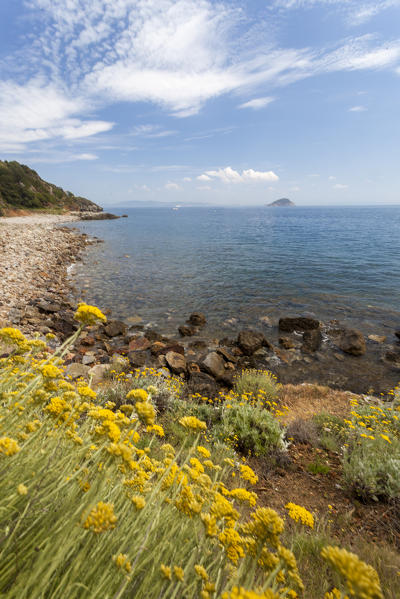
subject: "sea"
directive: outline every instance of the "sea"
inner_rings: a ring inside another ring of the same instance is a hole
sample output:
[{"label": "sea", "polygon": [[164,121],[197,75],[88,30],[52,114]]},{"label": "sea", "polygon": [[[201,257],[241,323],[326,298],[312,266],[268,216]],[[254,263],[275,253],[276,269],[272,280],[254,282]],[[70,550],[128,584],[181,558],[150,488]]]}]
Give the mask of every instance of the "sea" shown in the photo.
[{"label": "sea", "polygon": [[76,264],[71,275],[79,297],[104,309],[111,309],[113,317],[135,322],[139,316],[145,324],[167,334],[174,333],[193,311],[203,311],[207,318],[207,334],[212,335],[227,335],[243,327],[259,328],[267,323],[275,326],[281,316],[312,315],[325,322],[335,321],[358,328],[366,334],[391,334],[400,327],[400,206],[321,207],[254,207],[242,208],[220,207],[190,207],[124,208],[114,213],[128,215],[127,219],[73,222],[73,227],[102,242],[88,247],[81,262]]}]

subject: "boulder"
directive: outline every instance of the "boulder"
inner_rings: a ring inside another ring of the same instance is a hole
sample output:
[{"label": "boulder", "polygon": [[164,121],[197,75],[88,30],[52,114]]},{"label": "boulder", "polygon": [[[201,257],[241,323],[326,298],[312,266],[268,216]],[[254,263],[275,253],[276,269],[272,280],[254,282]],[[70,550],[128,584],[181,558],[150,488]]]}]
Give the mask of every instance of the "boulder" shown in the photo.
[{"label": "boulder", "polygon": [[152,355],[157,356],[162,354],[166,350],[167,346],[166,344],[158,341],[154,342],[156,343],[153,343],[150,350]]},{"label": "boulder", "polygon": [[342,333],[337,342],[339,348],[346,353],[355,356],[360,356],[366,353],[366,344],[364,336],[361,332],[355,329],[344,329]]},{"label": "boulder", "polygon": [[148,360],[148,356],[146,351],[143,351],[140,350],[136,351],[132,351],[128,353],[128,358],[131,365],[135,368],[140,368],[144,366]]},{"label": "boulder", "polygon": [[56,313],[60,311],[61,311],[61,305],[58,303],[48,302],[43,300],[38,302],[37,307],[39,309],[44,312],[49,313]]},{"label": "boulder", "polygon": [[89,353],[88,353],[84,355],[82,359],[82,364],[85,365],[89,365],[94,363],[95,361],[95,357],[93,354]]},{"label": "boulder", "polygon": [[242,330],[238,336],[237,344],[245,355],[249,356],[262,347],[267,347],[270,349],[272,346],[266,339],[262,333],[256,331],[250,330]]},{"label": "boulder", "polygon": [[198,364],[195,362],[188,362],[187,367],[187,371],[189,374],[195,372],[200,372],[200,368]]},{"label": "boulder", "polygon": [[193,336],[198,330],[196,327],[188,325],[182,325],[178,327],[179,334],[183,337],[189,336]]},{"label": "boulder", "polygon": [[134,339],[129,342],[129,350],[132,351],[139,351],[139,350],[143,351],[148,349],[151,345],[150,341],[145,337],[139,337],[135,339]]},{"label": "boulder", "polygon": [[321,332],[319,328],[315,329],[307,330],[303,333],[303,342],[302,349],[303,351],[314,352],[320,348],[322,340],[322,336]]},{"label": "boulder", "polygon": [[199,326],[203,326],[207,323],[206,318],[204,314],[200,312],[193,312],[189,317],[188,321],[187,321],[190,325]]},{"label": "boulder", "polygon": [[98,364],[89,369],[88,374],[88,375],[91,379],[93,385],[96,385],[103,381],[105,378],[106,373],[110,370],[109,365],[105,364]]},{"label": "boulder", "polygon": [[237,358],[235,355],[225,348],[221,347],[220,347],[215,351],[223,357],[226,362],[236,363],[237,362]]},{"label": "boulder", "polygon": [[396,333],[394,333],[396,337],[400,340],[400,329],[399,329],[394,332]]},{"label": "boulder", "polygon": [[169,369],[175,374],[184,374],[186,370],[186,360],[184,356],[174,351],[168,351],[165,356],[166,362]]},{"label": "boulder", "polygon": [[285,317],[279,319],[279,330],[290,333],[295,331],[302,332],[309,330],[318,329],[320,325],[319,321],[315,319],[308,317]]},{"label": "boulder", "polygon": [[89,366],[76,362],[69,364],[66,368],[65,372],[66,376],[71,378],[71,379],[75,380],[81,377],[87,377],[88,372],[89,370]]},{"label": "boulder", "polygon": [[216,352],[210,352],[204,359],[200,364],[200,369],[213,377],[218,380],[225,375],[225,364],[224,360],[221,355]]},{"label": "boulder", "polygon": [[104,327],[104,331],[108,337],[115,337],[121,335],[126,335],[126,326],[124,322],[122,321],[114,320],[116,321],[111,321]]},{"label": "boulder", "polygon": [[211,398],[216,396],[218,392],[218,388],[216,383],[213,377],[203,372],[191,372],[187,386],[189,393],[194,394],[198,393],[203,396]]},{"label": "boulder", "polygon": [[386,361],[390,362],[391,363],[396,366],[400,366],[400,350],[396,349],[392,349],[386,352],[384,357]]},{"label": "boulder", "polygon": [[183,346],[177,343],[173,344],[167,344],[160,342],[155,342],[151,348],[151,353],[157,356],[165,354],[169,352],[173,352],[181,354],[183,357],[185,354],[185,350]]}]

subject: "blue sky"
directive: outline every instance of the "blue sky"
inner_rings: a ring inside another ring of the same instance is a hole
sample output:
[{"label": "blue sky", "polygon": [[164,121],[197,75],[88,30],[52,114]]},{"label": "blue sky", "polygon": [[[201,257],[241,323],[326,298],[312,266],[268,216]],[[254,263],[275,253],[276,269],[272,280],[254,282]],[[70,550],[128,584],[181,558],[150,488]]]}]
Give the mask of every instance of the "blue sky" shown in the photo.
[{"label": "blue sky", "polygon": [[299,204],[400,204],[400,0],[231,0],[227,2],[196,0],[0,0],[0,158],[28,163],[44,178],[104,205],[127,205],[136,201],[238,205],[264,204],[285,195]]}]

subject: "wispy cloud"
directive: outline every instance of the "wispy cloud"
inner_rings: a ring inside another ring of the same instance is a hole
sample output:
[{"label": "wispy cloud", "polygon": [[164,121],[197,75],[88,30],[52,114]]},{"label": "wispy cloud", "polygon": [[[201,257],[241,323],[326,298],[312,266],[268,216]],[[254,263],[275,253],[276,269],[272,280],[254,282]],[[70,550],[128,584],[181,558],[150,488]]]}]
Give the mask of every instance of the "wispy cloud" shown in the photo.
[{"label": "wispy cloud", "polygon": [[362,112],[367,111],[367,108],[365,106],[361,105],[357,105],[350,108],[349,107],[349,112]]},{"label": "wispy cloud", "polygon": [[275,0],[272,6],[283,10],[290,10],[309,9],[317,6],[332,7],[338,7],[346,22],[350,26],[355,26],[360,25],[368,21],[383,11],[400,6],[400,0]]},{"label": "wispy cloud", "polygon": [[333,189],[342,190],[348,189],[348,185],[344,184],[343,184],[338,183],[333,186]]},{"label": "wispy cloud", "polygon": [[[281,48],[269,35],[261,36],[251,45],[244,43],[251,31],[251,19],[246,20],[246,11],[221,1],[200,0],[92,0],[88,2],[66,0],[25,0],[36,20],[36,35],[26,38],[23,62],[21,54],[17,83],[10,68],[8,78],[0,81],[0,148],[9,147],[11,151],[39,141],[55,139],[75,140],[110,131],[114,123],[92,118],[98,110],[117,102],[151,102],[177,117],[186,117],[198,113],[207,101],[228,94],[246,94],[250,99],[241,104],[241,108],[260,109],[272,101],[271,91],[308,77],[339,71],[398,68],[400,63],[400,39],[383,42],[370,34],[339,41],[334,46],[313,48]],[[152,138],[171,136],[174,131],[151,125],[138,125],[133,131],[134,135]],[[279,0],[274,4],[285,9],[304,7],[317,4],[317,0]],[[371,11],[378,10],[379,2],[350,2],[346,3],[361,10],[365,5]],[[387,7],[398,4],[395,0],[382,2]],[[339,0],[326,0],[325,4],[339,4]]]},{"label": "wispy cloud", "polygon": [[197,177],[199,181],[206,182],[216,178],[224,183],[232,183],[237,184],[237,183],[260,182],[273,182],[279,180],[279,177],[272,171],[256,171],[252,169],[243,170],[241,173],[240,173],[229,166],[216,170],[209,170]]},{"label": "wispy cloud", "polygon": [[270,104],[270,103],[274,101],[275,98],[268,96],[266,97],[255,98],[240,105],[239,106],[240,109],[250,108],[254,110],[258,110],[263,108]]},{"label": "wispy cloud", "polygon": [[176,134],[176,130],[168,130],[164,129],[159,125],[155,125],[149,124],[147,125],[141,125],[135,126],[131,133],[131,135],[152,139],[167,137]]}]

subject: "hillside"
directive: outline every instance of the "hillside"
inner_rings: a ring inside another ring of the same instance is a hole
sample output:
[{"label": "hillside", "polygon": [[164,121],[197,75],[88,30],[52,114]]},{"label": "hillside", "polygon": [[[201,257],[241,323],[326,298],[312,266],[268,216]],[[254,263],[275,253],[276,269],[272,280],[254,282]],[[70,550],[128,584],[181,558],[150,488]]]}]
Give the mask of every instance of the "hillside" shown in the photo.
[{"label": "hillside", "polygon": [[267,205],[269,207],[284,207],[295,206],[294,202],[293,202],[287,198],[281,198]]},{"label": "hillside", "polygon": [[76,196],[70,192],[45,181],[32,169],[15,161],[0,161],[0,215],[16,209],[23,210],[41,209],[74,211],[97,212],[103,210],[98,205],[84,198]]}]

